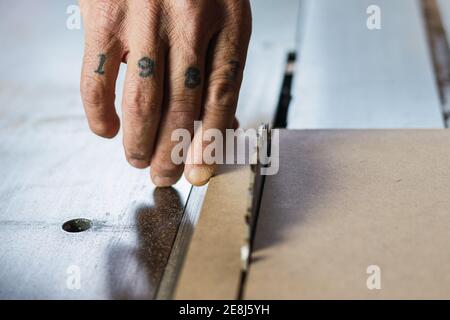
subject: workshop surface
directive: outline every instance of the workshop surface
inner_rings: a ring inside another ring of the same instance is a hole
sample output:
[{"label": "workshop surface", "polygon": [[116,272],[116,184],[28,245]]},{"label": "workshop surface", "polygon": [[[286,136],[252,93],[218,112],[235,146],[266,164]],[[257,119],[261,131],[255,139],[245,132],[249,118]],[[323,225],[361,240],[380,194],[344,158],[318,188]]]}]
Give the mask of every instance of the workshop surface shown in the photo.
[{"label": "workshop surface", "polygon": [[[0,3],[4,16],[0,21],[2,45],[0,73],[0,298],[103,299],[170,298],[208,187],[193,188],[184,179],[171,189],[158,190],[151,184],[148,172],[130,168],[124,157],[120,138],[110,141],[100,139],[89,132],[79,95],[79,79],[83,46],[82,30],[70,30],[66,27],[67,7],[77,2],[67,0],[17,1]],[[296,50],[297,62],[287,128],[302,129],[444,128],[446,124],[446,81],[440,79],[424,13],[424,1],[416,0],[280,0],[252,0],[254,28],[237,115],[243,128],[256,127],[262,122],[271,122],[275,114],[283,81],[288,53]],[[370,31],[366,27],[366,7],[378,4],[382,9],[382,29]],[[92,219],[92,227],[86,232],[69,233],[63,230],[62,224],[77,218]],[[431,1],[431,5],[438,6],[443,26],[450,26],[450,0]],[[80,271],[81,287],[74,290],[68,283],[71,273]],[[125,68],[121,68],[116,101],[120,101]]]}]

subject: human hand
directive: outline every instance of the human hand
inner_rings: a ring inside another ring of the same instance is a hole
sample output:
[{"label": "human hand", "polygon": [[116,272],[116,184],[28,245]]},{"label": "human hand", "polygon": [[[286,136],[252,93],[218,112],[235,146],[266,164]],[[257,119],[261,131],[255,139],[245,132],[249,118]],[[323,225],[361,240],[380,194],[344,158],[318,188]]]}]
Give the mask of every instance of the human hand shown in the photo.
[{"label": "human hand", "polygon": [[[199,164],[177,165],[171,161],[171,151],[177,143],[170,140],[174,129],[185,128],[194,134],[194,120],[202,120],[203,131],[213,127],[222,131],[235,125],[235,114],[251,30],[251,13],[249,0],[79,0],[84,22],[85,34],[85,49],[81,79],[81,94],[90,129],[96,134],[106,138],[116,137],[120,127],[120,121],[114,106],[116,80],[121,62],[128,63],[122,102],[123,140],[126,157],[129,163],[137,168],[151,167],[151,177],[156,186],[171,186],[183,175],[183,167],[187,180],[195,185],[202,185],[208,182],[214,171],[213,165]],[[189,153],[193,153],[194,144],[201,144],[201,148],[207,147],[197,136],[189,149]]]}]

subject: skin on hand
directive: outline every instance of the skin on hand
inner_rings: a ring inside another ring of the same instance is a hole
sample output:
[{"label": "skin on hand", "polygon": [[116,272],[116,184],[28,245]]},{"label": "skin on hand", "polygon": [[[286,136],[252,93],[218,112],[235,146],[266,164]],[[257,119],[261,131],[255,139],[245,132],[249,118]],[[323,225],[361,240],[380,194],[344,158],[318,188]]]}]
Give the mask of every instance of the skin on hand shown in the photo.
[{"label": "skin on hand", "polygon": [[[124,150],[129,163],[137,168],[151,167],[151,176],[155,185],[163,187],[175,184],[184,172],[188,181],[195,185],[202,185],[208,182],[214,171],[214,166],[203,164],[175,165],[171,159],[171,150],[178,143],[170,141],[174,129],[185,128],[194,134],[194,120],[202,120],[203,131],[213,127],[222,131],[236,126],[235,114],[251,32],[251,8],[248,0],[79,0],[84,22],[85,36],[85,49],[81,79],[81,94],[90,129],[96,134],[106,138],[116,137],[120,127],[120,121],[114,106],[116,80],[121,62],[128,63],[122,103],[123,137]],[[188,154],[193,153],[195,143],[206,147],[199,136],[193,138]]]}]

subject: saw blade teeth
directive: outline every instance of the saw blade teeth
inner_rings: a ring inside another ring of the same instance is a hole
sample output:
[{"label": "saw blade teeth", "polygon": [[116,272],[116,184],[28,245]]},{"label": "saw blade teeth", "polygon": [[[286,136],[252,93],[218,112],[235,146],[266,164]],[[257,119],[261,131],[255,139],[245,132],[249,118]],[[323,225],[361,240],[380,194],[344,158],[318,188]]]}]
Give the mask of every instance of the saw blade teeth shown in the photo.
[{"label": "saw blade teeth", "polygon": [[241,252],[242,270],[245,271],[248,269],[250,253],[250,250],[248,245],[245,245],[241,247]]},{"label": "saw blade teeth", "polygon": [[252,242],[252,237],[254,236],[256,225],[256,219],[261,193],[262,183],[263,185],[261,174],[261,151],[270,148],[270,129],[268,124],[263,124],[258,128],[257,135],[257,144],[251,155],[251,173],[248,191],[249,193],[248,198],[247,211],[245,217],[246,228],[247,232],[244,236],[244,243],[241,249],[241,254],[242,266],[243,272],[247,270],[251,258]]}]

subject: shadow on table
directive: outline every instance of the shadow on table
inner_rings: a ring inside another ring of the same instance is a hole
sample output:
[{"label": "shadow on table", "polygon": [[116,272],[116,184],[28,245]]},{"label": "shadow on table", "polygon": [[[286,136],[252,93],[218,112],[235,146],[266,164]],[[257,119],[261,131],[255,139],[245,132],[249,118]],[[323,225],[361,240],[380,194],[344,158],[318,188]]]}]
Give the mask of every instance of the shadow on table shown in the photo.
[{"label": "shadow on table", "polygon": [[[184,205],[178,192],[172,188],[156,188],[153,192],[153,205],[141,205],[136,208],[134,216],[134,224],[128,227],[121,227],[117,232],[122,232],[118,241],[110,250],[108,259],[109,263],[107,279],[112,299],[154,299],[156,294],[168,260],[171,250],[184,210]],[[135,245],[127,245],[128,240],[132,244],[135,240]]]}]

